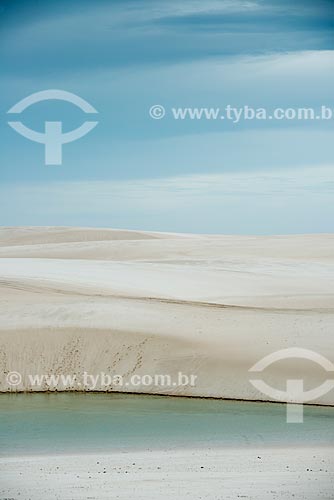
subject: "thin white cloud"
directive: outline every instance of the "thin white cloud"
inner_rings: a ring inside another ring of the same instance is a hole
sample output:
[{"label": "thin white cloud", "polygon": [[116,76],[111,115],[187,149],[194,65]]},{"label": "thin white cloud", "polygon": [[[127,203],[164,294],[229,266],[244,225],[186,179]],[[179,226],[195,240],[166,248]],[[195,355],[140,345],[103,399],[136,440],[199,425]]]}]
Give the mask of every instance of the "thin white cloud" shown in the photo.
[{"label": "thin white cloud", "polygon": [[[13,46],[19,47],[22,43],[34,45],[37,36],[38,41],[41,33],[62,40],[63,32],[75,27],[76,38],[81,37],[85,41],[88,33],[95,33],[98,28],[99,37],[110,37],[110,30],[123,30],[127,25],[135,23],[139,26],[166,18],[177,18],[181,16],[210,13],[235,13],[247,11],[262,10],[257,1],[231,0],[209,0],[205,2],[198,0],[192,0],[182,4],[177,0],[165,2],[158,2],[154,0],[144,2],[144,4],[129,3],[125,4],[120,3],[100,4],[93,3],[87,7],[87,5],[79,11],[55,11],[53,16],[40,18],[31,17],[23,24],[6,34],[5,41]],[[155,29],[152,25],[150,29]]]},{"label": "thin white cloud", "polygon": [[297,169],[201,175],[178,176],[156,179],[118,181],[60,182],[39,184],[3,185],[0,189],[1,225],[55,225],[102,226],[148,230],[211,233],[258,234],[276,234],[326,232],[334,232],[334,222],[329,210],[334,196],[334,165],[322,165]]},{"label": "thin white cloud", "polygon": [[0,196],[5,209],[9,209],[15,199],[30,210],[32,204],[39,210],[49,212],[56,211],[65,214],[71,212],[103,212],[114,207],[134,208],[140,206],[146,209],[151,207],[153,211],[157,207],[175,208],[175,204],[206,202],[221,201],[227,198],[240,199],[248,199],[274,197],[284,198],[306,194],[321,197],[332,196],[334,191],[334,165],[270,171],[247,172],[177,176],[157,179],[124,180],[116,181],[102,181],[56,182],[48,184],[40,183],[33,184],[3,185],[0,189]]}]

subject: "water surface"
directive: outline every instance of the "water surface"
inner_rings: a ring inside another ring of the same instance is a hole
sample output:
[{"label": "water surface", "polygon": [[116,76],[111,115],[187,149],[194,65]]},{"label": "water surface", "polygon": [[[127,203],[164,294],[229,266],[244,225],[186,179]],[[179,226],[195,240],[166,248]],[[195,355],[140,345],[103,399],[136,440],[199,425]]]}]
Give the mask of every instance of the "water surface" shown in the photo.
[{"label": "water surface", "polygon": [[111,452],[117,450],[167,448],[205,446],[289,446],[334,445],[334,408],[304,406],[304,424],[287,424],[285,417],[286,408],[284,404],[274,404],[174,397],[92,393],[75,393],[35,394],[0,394],[0,456],[54,453],[80,453]]}]

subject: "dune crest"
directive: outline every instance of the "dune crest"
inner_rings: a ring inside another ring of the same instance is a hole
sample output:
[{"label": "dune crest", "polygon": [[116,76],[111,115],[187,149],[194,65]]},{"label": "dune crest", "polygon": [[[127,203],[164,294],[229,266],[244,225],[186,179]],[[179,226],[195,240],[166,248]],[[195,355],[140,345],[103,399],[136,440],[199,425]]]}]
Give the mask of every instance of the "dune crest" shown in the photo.
[{"label": "dune crest", "polygon": [[[198,375],[196,386],[152,387],[141,385],[133,387],[98,386],[94,389],[256,400],[267,399],[249,384],[249,368],[264,356],[276,350],[292,347],[300,347],[316,351],[334,361],[334,235],[255,236],[193,235],[90,228],[36,227],[0,228],[0,346],[0,391],[37,390],[27,382],[28,374],[63,373],[113,373],[122,375],[169,374],[174,377],[179,372]],[[287,371],[297,378],[303,378],[310,388],[319,385],[328,376],[322,369],[308,361],[271,367],[265,379],[278,388],[284,387]],[[7,384],[6,373],[16,371],[23,375],[23,383],[13,388]],[[334,404],[333,391],[316,401],[323,404]],[[48,390],[46,384],[38,390]]]}]

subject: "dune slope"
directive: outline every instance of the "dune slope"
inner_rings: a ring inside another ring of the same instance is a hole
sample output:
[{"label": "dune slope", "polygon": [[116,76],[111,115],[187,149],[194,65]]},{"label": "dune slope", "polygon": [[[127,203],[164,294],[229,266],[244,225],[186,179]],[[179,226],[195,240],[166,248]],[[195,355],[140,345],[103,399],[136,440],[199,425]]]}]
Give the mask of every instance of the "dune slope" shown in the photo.
[{"label": "dune slope", "polygon": [[[314,350],[334,362],[334,235],[307,235],[264,237],[244,236],[189,235],[89,228],[28,228],[0,228],[0,391],[50,390],[48,382],[36,386],[32,384],[29,375],[74,374],[79,377],[85,372],[96,376],[102,373],[121,376],[127,380],[133,375],[168,374],[175,383],[179,372],[197,377],[195,385],[130,384],[121,387],[99,381],[93,389],[247,399],[269,399],[249,384],[249,368],[265,355],[281,349],[296,347]],[[283,389],[287,378],[302,378],[309,388],[315,387],[330,377],[321,367],[309,361],[279,362],[267,369],[263,377],[271,385]],[[12,370],[21,374],[22,382],[16,385],[9,384],[7,377]],[[59,383],[57,390],[83,390],[77,383],[66,384]],[[324,404],[334,404],[334,395],[332,391],[315,401]]]}]

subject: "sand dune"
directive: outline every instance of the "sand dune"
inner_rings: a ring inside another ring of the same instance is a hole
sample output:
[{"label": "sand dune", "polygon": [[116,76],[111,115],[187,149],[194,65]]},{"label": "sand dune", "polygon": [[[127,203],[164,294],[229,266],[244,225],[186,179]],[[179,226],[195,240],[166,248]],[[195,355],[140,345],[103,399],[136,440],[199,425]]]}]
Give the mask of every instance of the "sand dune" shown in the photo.
[{"label": "sand dune", "polygon": [[[250,385],[248,369],[266,354],[288,347],[310,348],[334,361],[334,235],[277,236],[273,237],[188,235],[88,228],[1,228],[0,233],[0,341],[1,347],[0,366],[1,376],[0,391],[36,389],[27,381],[28,374],[71,373],[112,373],[126,376],[160,373],[175,376],[180,372],[198,375],[196,386],[150,387],[142,384],[136,387],[97,386],[96,390],[114,390],[252,399],[268,399]],[[267,369],[265,381],[278,388],[283,388],[287,377],[302,378],[309,387],[315,387],[328,378],[325,371],[309,361],[288,361]],[[16,371],[23,375],[22,384],[12,387],[7,384],[6,373]],[[334,404],[333,391],[316,401],[325,404]],[[38,390],[47,390],[47,384]]]},{"label": "sand dune", "polygon": [[331,500],[332,496],[334,479],[332,471],[333,467],[333,456],[331,448],[283,448],[262,449],[199,449],[187,450],[131,452],[106,455],[101,454],[95,455],[23,457],[0,459],[0,470],[3,478],[0,491],[3,496],[16,498],[18,494],[37,500],[48,498],[60,498],[64,500],[81,500],[85,498],[100,500],[113,498],[142,500],[180,498],[208,499],[219,498],[230,499],[243,498],[266,500],[270,498],[293,498],[297,500],[316,499]]}]

